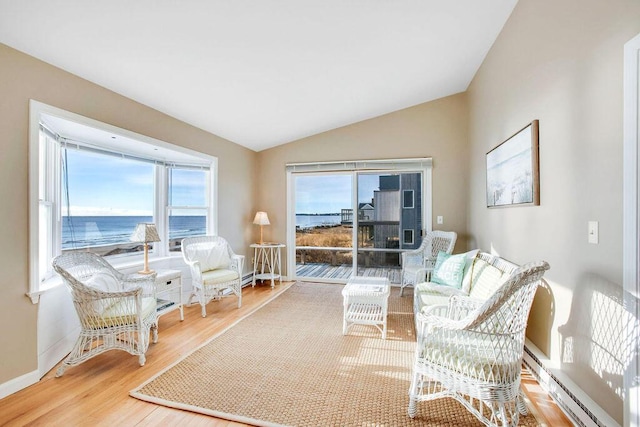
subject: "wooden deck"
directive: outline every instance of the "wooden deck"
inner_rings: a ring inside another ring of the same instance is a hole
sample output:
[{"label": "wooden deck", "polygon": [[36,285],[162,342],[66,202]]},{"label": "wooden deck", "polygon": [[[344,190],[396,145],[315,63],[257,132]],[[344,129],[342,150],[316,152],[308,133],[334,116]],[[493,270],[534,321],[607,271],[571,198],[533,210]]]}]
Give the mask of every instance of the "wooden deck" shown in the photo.
[{"label": "wooden deck", "polygon": [[[334,280],[337,282],[345,282],[352,276],[352,265],[344,265],[334,266],[324,263],[309,263],[301,264],[299,262],[296,266],[296,273],[297,279],[313,279]],[[391,284],[400,284],[401,268],[386,268],[358,267],[357,276],[380,277],[388,277]]]}]

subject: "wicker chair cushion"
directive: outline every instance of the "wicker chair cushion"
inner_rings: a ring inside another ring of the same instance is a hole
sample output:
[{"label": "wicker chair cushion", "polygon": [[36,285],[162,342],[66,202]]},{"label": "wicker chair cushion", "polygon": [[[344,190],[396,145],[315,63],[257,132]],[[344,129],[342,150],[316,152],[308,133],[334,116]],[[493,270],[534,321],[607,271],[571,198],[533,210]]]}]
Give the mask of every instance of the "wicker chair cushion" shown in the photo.
[{"label": "wicker chair cushion", "polygon": [[199,261],[201,270],[203,272],[228,267],[230,263],[230,258],[228,253],[226,244],[222,244],[214,242],[203,242],[189,245],[186,249],[187,255],[190,259]]},{"label": "wicker chair cushion", "polygon": [[509,277],[509,275],[504,273],[503,271],[481,259],[476,259],[472,268],[472,285],[469,292],[469,296],[476,299],[487,300]]},{"label": "wicker chair cushion", "polygon": [[419,311],[424,313],[427,308],[432,306],[439,305],[447,305],[449,301],[450,295],[434,292],[421,292],[417,294],[415,302]]},{"label": "wicker chair cushion", "polygon": [[121,284],[116,277],[108,272],[104,271],[99,271],[91,276],[90,278],[85,281],[86,285],[100,291],[107,292],[117,292],[122,290]]},{"label": "wicker chair cushion", "polygon": [[239,276],[238,272],[234,270],[222,269],[208,271],[202,274],[202,280],[203,284],[208,285],[222,283],[234,280],[238,278]]},{"label": "wicker chair cushion", "polygon": [[[121,325],[132,324],[136,322],[137,318],[135,310],[135,305],[131,303],[131,299],[122,299],[116,303],[106,308],[100,316],[87,318],[90,326],[96,329]],[[155,297],[146,297],[142,299],[142,310],[141,315],[142,319],[146,318],[156,310],[157,303]]]},{"label": "wicker chair cushion", "polygon": [[476,249],[465,253],[465,264],[463,272],[463,277],[461,285],[461,289],[463,290],[465,294],[468,294],[471,286],[472,267],[474,264],[480,251]]},{"label": "wicker chair cushion", "polygon": [[[469,377],[488,382],[507,383],[519,372],[521,360],[515,356],[511,362],[505,358],[506,352],[500,357],[496,357],[497,349],[501,344],[488,340],[468,338],[464,339],[461,335],[458,340],[447,343],[437,341],[424,347],[421,352],[421,357],[436,365],[451,371],[457,372]],[[465,342],[465,346],[460,346],[461,339]]]},{"label": "wicker chair cushion", "polygon": [[452,255],[440,251],[437,257],[431,281],[438,284],[457,288],[461,287],[463,277],[466,254]]}]

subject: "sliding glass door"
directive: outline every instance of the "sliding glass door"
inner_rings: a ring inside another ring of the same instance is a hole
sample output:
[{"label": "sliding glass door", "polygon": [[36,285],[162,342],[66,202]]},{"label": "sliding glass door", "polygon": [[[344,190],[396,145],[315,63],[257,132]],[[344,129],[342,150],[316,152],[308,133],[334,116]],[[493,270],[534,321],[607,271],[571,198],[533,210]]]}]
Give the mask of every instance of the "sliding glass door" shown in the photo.
[{"label": "sliding glass door", "polygon": [[[411,166],[406,168],[395,166],[390,170],[360,170],[356,167],[350,170],[318,172],[314,170],[288,171],[288,261],[288,271],[295,271],[293,278],[322,281],[345,282],[353,275],[368,276],[386,276],[394,283],[399,283],[401,266],[401,252],[420,246],[425,227],[430,224],[430,169]],[[429,190],[425,198],[425,187]],[[426,215],[425,206],[429,209]]]},{"label": "sliding glass door", "polygon": [[318,277],[328,279],[343,279],[345,274],[350,274],[353,257],[353,241],[351,224],[345,222],[341,212],[352,210],[352,175],[347,173],[328,173],[326,174],[303,174],[295,176],[295,246],[296,264],[300,266],[299,276],[308,277]]}]

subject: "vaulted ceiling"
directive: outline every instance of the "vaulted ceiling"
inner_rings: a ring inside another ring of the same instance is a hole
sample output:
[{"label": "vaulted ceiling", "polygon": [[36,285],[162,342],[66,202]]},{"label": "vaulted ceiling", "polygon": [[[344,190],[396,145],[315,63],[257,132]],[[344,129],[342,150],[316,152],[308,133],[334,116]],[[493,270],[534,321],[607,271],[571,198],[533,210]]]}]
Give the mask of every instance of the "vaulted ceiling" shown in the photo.
[{"label": "vaulted ceiling", "polygon": [[446,96],[465,91],[518,0],[217,0],[114,0],[99,2],[80,0],[0,0],[0,42],[167,114],[236,143],[257,151]]}]

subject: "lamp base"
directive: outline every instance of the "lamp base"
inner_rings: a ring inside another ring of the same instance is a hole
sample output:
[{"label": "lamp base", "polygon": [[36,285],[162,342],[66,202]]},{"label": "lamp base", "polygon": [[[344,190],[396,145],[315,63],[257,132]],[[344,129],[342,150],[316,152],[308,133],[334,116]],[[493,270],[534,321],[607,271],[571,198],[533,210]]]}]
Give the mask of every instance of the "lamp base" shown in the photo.
[{"label": "lamp base", "polygon": [[142,270],[137,272],[139,274],[143,274],[147,275],[150,274],[155,273],[155,270]]}]

